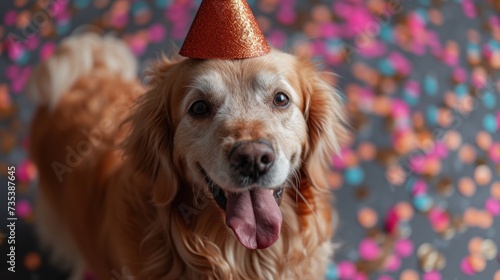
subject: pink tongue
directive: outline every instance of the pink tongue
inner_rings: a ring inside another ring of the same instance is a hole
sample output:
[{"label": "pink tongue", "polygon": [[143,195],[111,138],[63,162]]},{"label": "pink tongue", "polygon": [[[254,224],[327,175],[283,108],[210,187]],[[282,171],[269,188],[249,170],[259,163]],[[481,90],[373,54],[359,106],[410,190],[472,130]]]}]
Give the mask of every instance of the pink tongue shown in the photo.
[{"label": "pink tongue", "polygon": [[282,215],[273,195],[273,190],[260,189],[259,188],[241,193],[231,193],[227,199],[226,214],[226,223],[233,231],[240,242],[246,247],[250,249],[263,249],[272,245],[278,239],[282,222]]}]

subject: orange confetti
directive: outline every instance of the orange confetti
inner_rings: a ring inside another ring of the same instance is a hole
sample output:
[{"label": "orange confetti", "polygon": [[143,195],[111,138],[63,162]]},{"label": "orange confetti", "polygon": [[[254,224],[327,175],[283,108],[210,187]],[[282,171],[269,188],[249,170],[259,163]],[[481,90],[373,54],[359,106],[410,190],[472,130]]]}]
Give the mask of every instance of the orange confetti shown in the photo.
[{"label": "orange confetti", "polygon": [[414,270],[410,269],[406,269],[401,273],[400,280],[419,280],[419,274]]},{"label": "orange confetti", "polygon": [[463,145],[459,152],[459,156],[462,162],[471,164],[472,163],[473,163],[476,158],[476,153],[475,148],[470,145],[466,144],[464,145]]},{"label": "orange confetti", "polygon": [[375,157],[377,153],[377,149],[375,145],[369,142],[363,142],[358,145],[357,153],[359,158],[365,161],[372,161]]},{"label": "orange confetti", "polygon": [[474,178],[477,184],[482,186],[486,185],[491,181],[492,175],[491,169],[486,165],[480,165],[476,167],[474,171]]},{"label": "orange confetti", "polygon": [[24,258],[24,265],[28,270],[32,271],[36,270],[40,267],[41,263],[41,258],[39,254],[35,252],[31,252],[27,254],[26,254]]},{"label": "orange confetti", "polygon": [[326,22],[330,20],[331,20],[331,15],[330,10],[327,6],[323,5],[318,5],[314,7],[311,13],[313,20],[319,22]]},{"label": "orange confetti", "polygon": [[461,145],[462,141],[460,133],[456,131],[448,131],[445,136],[445,142],[448,148],[452,150],[457,150],[460,145]]},{"label": "orange confetti", "polygon": [[481,253],[481,248],[483,241],[484,240],[480,237],[474,237],[470,239],[468,245],[468,249],[471,255],[480,255]]},{"label": "orange confetti", "polygon": [[483,150],[487,150],[491,147],[492,141],[491,135],[485,131],[480,131],[476,136],[476,144],[479,145],[477,146]]},{"label": "orange confetti", "polygon": [[364,228],[372,228],[377,224],[378,220],[378,216],[375,210],[371,208],[365,207],[358,211],[358,221],[360,225]]},{"label": "orange confetti", "polygon": [[485,269],[486,265],[486,261],[479,255],[472,255],[468,257],[468,261],[470,265],[475,272],[481,272]]},{"label": "orange confetti", "polygon": [[394,186],[399,186],[404,183],[407,177],[407,175],[405,171],[398,165],[390,165],[386,172],[386,177],[390,184]]},{"label": "orange confetti", "polygon": [[441,12],[437,9],[430,9],[429,12],[429,19],[431,23],[437,26],[438,26],[442,25],[443,21],[443,17]]},{"label": "orange confetti", "polygon": [[411,220],[414,214],[413,207],[407,202],[403,202],[398,202],[395,206],[395,210],[398,217],[403,221],[407,221]]},{"label": "orange confetti", "polygon": [[474,195],[475,191],[476,191],[476,187],[474,183],[471,178],[465,177],[461,179],[460,180],[458,184],[458,189],[461,194],[466,197],[470,197],[470,196]]},{"label": "orange confetti", "polygon": [[491,195],[492,197],[497,199],[500,200],[500,182],[494,182],[491,187],[491,191],[490,189]]},{"label": "orange confetti", "polygon": [[500,269],[498,270],[497,270],[494,276],[494,279],[492,280],[500,280]]}]

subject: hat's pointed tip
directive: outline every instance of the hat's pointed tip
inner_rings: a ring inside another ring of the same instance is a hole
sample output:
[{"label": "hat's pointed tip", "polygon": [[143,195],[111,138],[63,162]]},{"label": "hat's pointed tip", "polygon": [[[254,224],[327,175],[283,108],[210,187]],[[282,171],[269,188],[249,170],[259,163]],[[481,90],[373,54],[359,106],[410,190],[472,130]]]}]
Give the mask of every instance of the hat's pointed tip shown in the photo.
[{"label": "hat's pointed tip", "polygon": [[186,57],[198,59],[241,59],[261,56],[267,54],[271,50],[264,37],[246,1],[242,0],[223,1],[219,0],[204,0],[201,5],[198,11],[179,54]]}]

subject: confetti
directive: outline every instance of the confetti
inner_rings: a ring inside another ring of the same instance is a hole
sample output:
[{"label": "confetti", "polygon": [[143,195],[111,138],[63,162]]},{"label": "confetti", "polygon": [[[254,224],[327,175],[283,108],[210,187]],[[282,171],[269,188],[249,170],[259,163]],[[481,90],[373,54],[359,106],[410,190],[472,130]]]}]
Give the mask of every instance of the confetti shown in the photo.
[{"label": "confetti", "polygon": [[[498,105],[500,86],[496,73],[500,66],[500,4],[495,1],[456,0],[440,5],[438,1],[420,0],[410,3],[387,0],[298,1],[294,0],[253,0],[248,2],[269,43],[278,49],[291,50],[321,65],[323,71],[339,74],[324,76],[337,87],[345,102],[353,137],[341,147],[341,155],[331,157],[332,168],[326,179],[331,191],[335,193],[341,227],[336,238],[347,244],[336,251],[334,262],[327,269],[326,279],[376,279],[429,280],[455,278],[461,279],[474,275],[482,279],[500,280],[498,247],[500,243],[493,233],[498,230],[500,211],[500,111]],[[4,59],[0,69],[5,74],[0,86],[0,116],[2,120],[0,151],[7,156],[0,161],[1,166],[14,163],[18,169],[19,192],[17,214],[21,221],[29,224],[34,215],[32,195],[37,189],[35,167],[26,157],[25,134],[31,109],[25,88],[34,65],[51,57],[61,39],[79,30],[81,24],[91,26],[102,34],[110,33],[125,40],[140,62],[158,56],[159,51],[175,56],[186,35],[201,0],[133,1],[85,0],[55,1],[54,14],[40,25],[35,24],[37,12],[44,7],[24,0],[3,3],[0,30],[0,54]],[[45,268],[45,260],[30,248],[23,248],[22,269],[39,278],[38,271]],[[451,257],[446,266],[447,255],[463,254]],[[32,32],[33,36],[25,36],[25,32]]]},{"label": "confetti", "polygon": [[378,245],[374,240],[366,238],[362,240],[359,244],[359,253],[361,258],[367,260],[374,260],[379,258],[381,253],[380,249]]},{"label": "confetti", "polygon": [[460,193],[461,194],[466,197],[470,197],[470,196],[474,195],[475,191],[476,191],[476,187],[474,183],[471,178],[463,177],[465,178],[461,178],[458,184],[458,189]]},{"label": "confetti", "polygon": [[31,253],[27,253],[24,257],[24,265],[28,270],[33,271],[37,270],[40,267],[41,263],[41,257],[38,253],[34,252],[29,252]]},{"label": "confetti", "polygon": [[378,219],[378,216],[376,212],[371,208],[366,207],[359,210],[358,215],[358,221],[361,226],[365,228],[370,228],[374,227],[377,223]]}]

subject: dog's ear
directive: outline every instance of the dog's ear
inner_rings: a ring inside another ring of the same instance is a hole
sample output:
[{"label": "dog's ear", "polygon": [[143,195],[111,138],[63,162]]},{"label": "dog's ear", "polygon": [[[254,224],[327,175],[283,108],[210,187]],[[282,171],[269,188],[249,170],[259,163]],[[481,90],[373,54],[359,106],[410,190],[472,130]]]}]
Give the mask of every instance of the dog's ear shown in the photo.
[{"label": "dog's ear", "polygon": [[150,178],[154,183],[152,194],[153,201],[158,205],[165,205],[170,203],[174,199],[179,187],[179,174],[174,164],[173,153],[173,139],[175,130],[172,113],[172,101],[176,92],[180,88],[179,73],[174,68],[182,62],[173,62],[164,58],[153,67],[148,74],[150,87],[146,93],[139,97],[135,106],[134,111],[126,122],[130,125],[131,131],[127,139],[124,143],[124,149],[129,161],[131,161],[137,170]]},{"label": "dog's ear", "polygon": [[304,164],[302,170],[310,181],[312,185],[321,190],[328,190],[327,176],[330,168],[333,155],[339,151],[340,143],[346,140],[348,136],[343,101],[336,90],[327,82],[323,79],[313,65],[308,62],[300,60],[298,73],[301,81],[301,88],[304,98],[304,115],[308,129],[308,139],[303,156],[303,160]]}]

